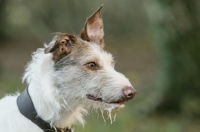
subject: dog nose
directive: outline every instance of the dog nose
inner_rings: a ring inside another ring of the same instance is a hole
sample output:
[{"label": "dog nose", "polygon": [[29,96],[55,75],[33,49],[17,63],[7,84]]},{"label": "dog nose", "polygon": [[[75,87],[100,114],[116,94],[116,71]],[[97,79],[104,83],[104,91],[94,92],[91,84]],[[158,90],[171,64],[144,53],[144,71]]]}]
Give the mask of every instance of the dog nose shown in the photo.
[{"label": "dog nose", "polygon": [[127,87],[123,88],[123,92],[126,99],[128,99],[128,100],[133,98],[137,93],[137,92],[134,88],[130,86],[125,86]]}]

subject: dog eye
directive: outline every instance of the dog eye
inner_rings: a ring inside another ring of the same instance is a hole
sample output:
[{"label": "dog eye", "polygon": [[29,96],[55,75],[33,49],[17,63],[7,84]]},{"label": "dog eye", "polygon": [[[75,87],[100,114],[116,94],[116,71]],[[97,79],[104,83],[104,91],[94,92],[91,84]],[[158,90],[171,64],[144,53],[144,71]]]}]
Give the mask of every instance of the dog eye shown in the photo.
[{"label": "dog eye", "polygon": [[86,66],[92,67],[96,66],[96,63],[95,62],[91,62],[86,64],[88,65]]},{"label": "dog eye", "polygon": [[99,69],[98,65],[94,62],[90,62],[85,65],[91,70],[98,70]]}]

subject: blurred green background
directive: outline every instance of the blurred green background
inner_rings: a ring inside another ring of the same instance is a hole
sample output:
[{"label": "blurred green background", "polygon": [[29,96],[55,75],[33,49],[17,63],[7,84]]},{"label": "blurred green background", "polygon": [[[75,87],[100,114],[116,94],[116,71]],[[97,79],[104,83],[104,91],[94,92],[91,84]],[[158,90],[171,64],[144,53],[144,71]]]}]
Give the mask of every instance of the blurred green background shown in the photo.
[{"label": "blurred green background", "polygon": [[126,75],[130,80],[133,86],[137,89],[138,93],[135,98],[127,103],[125,108],[121,110],[117,116],[116,121],[111,124],[108,119],[106,124],[100,115],[93,112],[87,118],[85,127],[79,126],[74,127],[77,132],[108,132],[112,131],[119,132],[200,132],[200,52],[200,1],[198,0],[108,0],[50,0],[46,1],[34,0],[0,0],[0,97],[23,90],[25,86],[21,82],[24,68],[31,57],[31,53],[40,47],[43,47],[43,42],[51,42],[52,33],[57,32],[64,32],[78,34],[82,29],[86,19],[90,15],[102,4],[104,4],[102,12],[104,22],[106,50],[112,53],[117,61],[116,66],[116,70]]}]

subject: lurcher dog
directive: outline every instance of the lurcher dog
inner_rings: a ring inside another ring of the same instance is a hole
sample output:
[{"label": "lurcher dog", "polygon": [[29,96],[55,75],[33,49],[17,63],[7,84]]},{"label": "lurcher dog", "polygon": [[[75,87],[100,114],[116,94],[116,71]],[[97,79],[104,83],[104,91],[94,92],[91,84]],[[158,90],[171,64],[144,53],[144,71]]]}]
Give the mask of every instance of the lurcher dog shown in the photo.
[{"label": "lurcher dog", "polygon": [[[108,111],[108,115],[112,121],[113,118],[112,111],[117,111],[124,106],[125,102],[133,98],[137,91],[132,86],[128,79],[122,74],[116,71],[114,68],[115,63],[111,54],[103,50],[104,46],[104,42],[103,38],[104,34],[102,17],[100,11],[102,9],[102,5],[96,12],[87,19],[84,27],[79,36],[65,33],[56,33],[52,41],[43,48],[39,48],[32,56],[32,60],[27,65],[23,79],[27,84],[28,86],[23,94],[9,95],[0,100],[0,131],[3,132],[54,132],[69,132],[74,124],[79,123],[84,124],[83,116],[89,113],[86,111],[91,108],[100,109],[101,112]],[[42,123],[49,125],[51,128],[43,128]]]}]

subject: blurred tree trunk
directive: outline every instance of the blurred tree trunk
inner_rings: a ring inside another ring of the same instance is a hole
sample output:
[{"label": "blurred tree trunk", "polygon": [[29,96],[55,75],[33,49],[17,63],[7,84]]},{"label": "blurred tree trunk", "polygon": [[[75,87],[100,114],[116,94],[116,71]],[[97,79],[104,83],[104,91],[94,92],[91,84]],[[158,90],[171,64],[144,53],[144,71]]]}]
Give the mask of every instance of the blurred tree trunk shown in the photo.
[{"label": "blurred tree trunk", "polygon": [[[157,0],[152,0],[150,1],[145,1],[145,5],[148,14],[155,38],[155,40],[158,58],[159,79],[158,80],[159,86],[163,88],[164,92],[163,98],[156,108],[157,112],[169,112],[176,113],[181,111],[187,101],[185,101],[189,98],[199,98],[200,92],[200,29],[200,16],[199,18],[200,10],[200,0],[163,0],[165,1]],[[193,114],[200,114],[199,102],[197,108],[199,109],[198,113]]]},{"label": "blurred tree trunk", "polygon": [[4,34],[5,26],[5,17],[4,16],[5,14],[6,0],[0,0],[0,42],[5,40],[6,38],[5,39],[6,35]]}]

